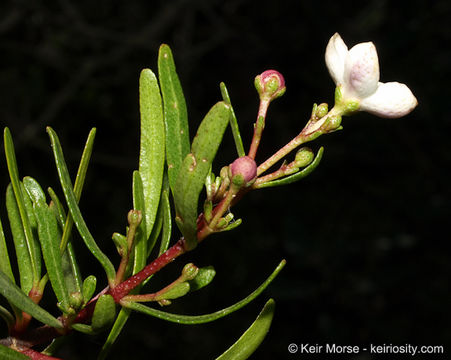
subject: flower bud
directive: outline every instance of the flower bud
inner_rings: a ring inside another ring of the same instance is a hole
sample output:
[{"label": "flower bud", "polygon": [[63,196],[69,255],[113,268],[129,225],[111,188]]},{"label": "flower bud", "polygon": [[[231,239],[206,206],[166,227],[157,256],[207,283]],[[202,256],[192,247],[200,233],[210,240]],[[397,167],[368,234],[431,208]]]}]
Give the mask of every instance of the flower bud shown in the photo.
[{"label": "flower bud", "polygon": [[303,147],[297,151],[295,159],[295,166],[299,168],[300,168],[304,167],[308,165],[312,162],[314,158],[314,154],[312,150],[311,149],[307,147]]},{"label": "flower bud", "polygon": [[319,119],[320,119],[326,115],[327,115],[328,111],[328,104],[326,103],[322,103],[316,107],[315,116]]},{"label": "flower bud", "polygon": [[182,271],[182,273],[183,281],[190,280],[194,279],[196,276],[199,270],[199,268],[192,263],[189,263],[185,265]]},{"label": "flower bud", "polygon": [[245,184],[249,182],[255,178],[257,174],[257,166],[255,162],[251,157],[247,156],[243,156],[235,160],[230,166],[230,168],[232,179],[237,176],[241,176],[243,179]]},{"label": "flower bud", "polygon": [[321,129],[326,132],[332,132],[340,129],[340,127],[342,119],[341,115],[334,115],[327,118],[325,123],[322,125]]},{"label": "flower bud", "polygon": [[130,210],[128,214],[128,220],[129,224],[138,227],[142,220],[142,214],[140,210]]},{"label": "flower bud", "polygon": [[260,99],[266,99],[271,101],[278,97],[282,96],[286,90],[284,77],[278,71],[274,70],[267,70],[261,74],[256,77],[254,83],[258,93],[259,93]]}]

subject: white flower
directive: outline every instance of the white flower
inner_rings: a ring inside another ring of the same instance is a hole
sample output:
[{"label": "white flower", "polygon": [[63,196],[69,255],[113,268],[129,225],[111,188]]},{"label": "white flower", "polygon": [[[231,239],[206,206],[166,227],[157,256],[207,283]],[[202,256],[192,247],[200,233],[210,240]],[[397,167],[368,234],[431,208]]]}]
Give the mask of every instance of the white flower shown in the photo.
[{"label": "white flower", "polygon": [[365,111],[381,117],[392,118],[396,118],[401,117],[411,112],[417,106],[417,100],[408,87],[404,84],[396,82],[383,83],[379,82],[379,63],[376,48],[372,42],[360,43],[356,45],[349,50],[339,34],[335,33],[330,39],[326,49],[325,58],[328,69],[337,87],[340,87],[343,103],[356,103],[359,105],[358,110]]}]

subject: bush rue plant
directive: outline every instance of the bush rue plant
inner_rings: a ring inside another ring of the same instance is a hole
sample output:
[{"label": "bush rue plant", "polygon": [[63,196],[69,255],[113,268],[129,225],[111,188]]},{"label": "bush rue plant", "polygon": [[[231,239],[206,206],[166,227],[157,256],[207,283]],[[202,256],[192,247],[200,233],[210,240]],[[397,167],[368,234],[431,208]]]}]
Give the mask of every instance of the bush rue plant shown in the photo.
[{"label": "bush rue plant", "polygon": [[[237,121],[225,83],[220,84],[222,99],[213,106],[203,119],[192,141],[189,134],[186,104],[170,48],[166,44],[160,47],[158,59],[158,77],[149,69],[142,70],[139,81],[141,132],[138,168],[132,175],[133,208],[126,217],[128,225],[124,233],[113,233],[112,239],[120,258],[116,266],[97,245],[78,206],[95,138],[95,128],[89,134],[77,173],[73,179],[69,174],[59,139],[52,127],[47,129],[61,188],[44,190],[36,180],[27,176],[21,178],[15,156],[13,140],[8,127],[4,131],[4,147],[10,182],[6,190],[5,202],[12,239],[7,241],[0,221],[0,292],[8,303],[8,308],[0,306],[0,314],[8,328],[8,336],[0,341],[0,358],[5,359],[56,359],[58,347],[69,333],[76,331],[91,335],[106,332],[106,339],[97,359],[105,359],[132,312],[184,324],[198,324],[213,321],[240,309],[258,296],[278,274],[285,264],[284,259],[260,286],[243,300],[211,314],[193,315],[179,315],[161,309],[187,294],[209,285],[216,275],[213,266],[199,267],[192,263],[185,264],[180,271],[180,275],[158,291],[149,293],[145,286],[157,272],[185,253],[193,250],[206,238],[214,233],[232,230],[241,224],[241,219],[236,219],[229,210],[250,191],[293,183],[310,174],[319,164],[323,155],[322,147],[315,153],[311,148],[299,146],[342,128],[342,117],[365,111],[382,117],[395,118],[408,114],[418,104],[412,93],[404,83],[379,83],[379,67],[376,49],[373,43],[358,44],[349,50],[339,35],[334,34],[326,47],[326,64],[336,85],[334,106],[330,110],[326,103],[314,104],[308,123],[295,137],[273,155],[259,165],[255,159],[263,135],[269,104],[286,92],[284,77],[276,70],[267,70],[254,79],[260,102],[252,140],[247,153],[242,142]],[[263,340],[270,326],[274,311],[274,300],[270,299],[249,329],[217,359],[247,359]],[[96,274],[85,275],[78,265],[75,253],[80,238],[105,271],[108,284],[97,284]],[[225,131],[230,126],[232,131],[238,158],[215,175],[212,171],[212,165]],[[40,306],[41,299],[53,290],[59,312],[56,316]],[[15,278],[9,257],[14,246],[19,278]],[[173,242],[173,223],[174,219],[180,234]],[[297,152],[291,161],[287,157],[296,148]],[[42,324],[37,326],[30,322],[33,318]],[[158,255],[151,259],[155,246]],[[284,160],[278,168],[273,168],[280,160]]]}]

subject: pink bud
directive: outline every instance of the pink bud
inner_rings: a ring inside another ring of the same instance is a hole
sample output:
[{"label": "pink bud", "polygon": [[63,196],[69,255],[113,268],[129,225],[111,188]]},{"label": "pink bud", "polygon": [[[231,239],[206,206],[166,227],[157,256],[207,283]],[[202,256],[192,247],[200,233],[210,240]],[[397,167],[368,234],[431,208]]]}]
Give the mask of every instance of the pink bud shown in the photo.
[{"label": "pink bud", "polygon": [[230,170],[233,177],[237,175],[241,175],[246,183],[247,183],[255,178],[257,174],[257,166],[255,161],[251,157],[247,156],[242,157],[238,158],[230,165]]},{"label": "pink bud", "polygon": [[272,100],[283,95],[286,91],[284,76],[283,78],[282,74],[275,70],[265,70],[261,75],[256,76],[254,84],[261,98],[262,97],[267,97]]}]

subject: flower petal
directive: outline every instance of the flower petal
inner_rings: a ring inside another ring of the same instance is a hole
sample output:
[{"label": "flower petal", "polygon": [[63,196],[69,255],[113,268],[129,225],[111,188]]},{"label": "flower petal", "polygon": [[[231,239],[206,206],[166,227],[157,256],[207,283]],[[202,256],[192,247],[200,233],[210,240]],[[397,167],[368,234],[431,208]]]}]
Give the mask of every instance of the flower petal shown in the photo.
[{"label": "flower petal", "polygon": [[326,48],[325,58],[326,64],[330,74],[334,81],[336,85],[343,84],[344,80],[344,66],[346,57],[348,53],[348,49],[346,45],[338,33],[335,33],[330,39]]},{"label": "flower petal", "polygon": [[350,93],[361,99],[362,99],[374,93],[377,89],[380,75],[379,72],[379,63],[376,48],[372,42],[366,42],[357,44],[349,50],[345,63],[344,78],[346,85],[345,91]]},{"label": "flower petal", "polygon": [[398,118],[406,115],[412,111],[418,104],[417,100],[409,88],[405,84],[396,82],[391,82],[387,83],[379,83],[377,90],[374,94],[362,100],[360,106],[360,110],[368,112],[381,117],[390,118]]}]

